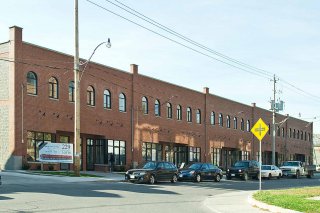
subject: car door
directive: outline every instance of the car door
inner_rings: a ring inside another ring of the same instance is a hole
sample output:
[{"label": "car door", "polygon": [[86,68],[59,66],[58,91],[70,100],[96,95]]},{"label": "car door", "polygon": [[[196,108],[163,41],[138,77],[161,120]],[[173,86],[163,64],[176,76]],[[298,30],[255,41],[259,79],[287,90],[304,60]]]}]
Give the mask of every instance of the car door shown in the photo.
[{"label": "car door", "polygon": [[158,180],[160,181],[165,179],[166,175],[165,166],[163,162],[159,162],[156,169],[156,174],[157,178],[156,176],[157,180]]},{"label": "car door", "polygon": [[207,164],[208,166],[208,179],[212,180],[215,179],[216,175],[217,166],[216,168],[215,166],[211,164]]},{"label": "car door", "polygon": [[163,177],[167,180],[171,180],[173,176],[173,174],[174,174],[172,170],[172,166],[167,162],[164,163],[165,168],[164,175],[166,177]]},{"label": "car door", "polygon": [[204,180],[206,180],[210,177],[208,177],[209,173],[209,168],[207,164],[203,164],[200,171],[201,178]]}]

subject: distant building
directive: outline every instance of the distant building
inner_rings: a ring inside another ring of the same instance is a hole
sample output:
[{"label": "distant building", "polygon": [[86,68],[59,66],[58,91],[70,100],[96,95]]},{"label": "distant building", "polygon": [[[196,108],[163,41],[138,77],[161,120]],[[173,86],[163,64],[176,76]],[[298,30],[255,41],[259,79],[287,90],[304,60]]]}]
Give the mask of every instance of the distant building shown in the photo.
[{"label": "distant building", "polygon": [[316,165],[320,165],[320,134],[314,134],[313,138],[314,150],[313,163]]},{"label": "distant building", "polygon": [[[197,91],[139,74],[137,65],[132,64],[129,72],[124,71],[96,63],[90,62],[81,80],[81,161],[83,170],[109,170],[109,159],[113,153],[115,169],[123,169],[133,167],[145,161],[156,160],[165,160],[180,164],[200,161],[209,162],[225,168],[241,159],[258,159],[259,143],[249,130],[260,117],[270,126],[272,122],[272,113],[255,105],[246,105],[212,94],[206,86],[202,92]],[[38,168],[39,143],[73,143],[74,132],[74,95],[73,56],[22,41],[22,28],[14,26],[10,28],[10,40],[0,44],[0,165],[2,169]],[[284,160],[299,160],[312,162],[312,123],[285,115],[276,114],[277,123],[289,118],[276,129],[276,161],[279,165]],[[271,164],[271,136],[270,131],[262,141],[262,163]],[[67,169],[68,165],[56,164],[54,169]],[[232,86],[226,84],[226,89],[233,90]],[[219,81],[219,75],[211,81]],[[243,91],[244,95],[250,91]]]}]

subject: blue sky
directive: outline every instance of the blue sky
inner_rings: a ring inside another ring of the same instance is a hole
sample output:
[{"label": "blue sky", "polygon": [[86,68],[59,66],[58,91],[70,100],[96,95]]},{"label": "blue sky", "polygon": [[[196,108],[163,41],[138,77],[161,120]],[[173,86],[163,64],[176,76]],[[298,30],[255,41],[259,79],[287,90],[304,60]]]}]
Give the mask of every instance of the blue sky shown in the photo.
[{"label": "blue sky", "polygon": [[[249,0],[245,1],[235,0],[224,1],[208,0],[195,1],[169,0],[156,1],[138,0],[121,0],[121,2],[183,35],[223,54],[255,67],[265,70],[280,77],[278,88],[282,92],[276,96],[285,102],[285,109],[282,113],[297,117],[314,122],[315,133],[320,133],[320,89],[319,80],[320,56],[319,52],[320,46],[320,1],[315,0],[301,1]],[[124,20],[84,0],[79,0],[80,44],[80,56],[87,59],[99,43],[111,37],[112,48],[99,48],[92,60],[116,68],[129,71],[129,65],[133,63],[139,65],[139,73],[193,89],[202,92],[203,87],[210,87],[210,93],[250,105],[254,101],[259,107],[270,109],[269,101],[272,96],[272,82],[266,78],[245,72],[185,48]],[[11,0],[1,2],[2,11],[0,17],[0,43],[8,40],[8,28],[14,24],[24,28],[24,40],[28,42],[70,54],[74,53],[73,28],[73,1],[59,0],[52,1],[46,0],[38,0],[26,1]],[[177,41],[182,41],[128,14],[104,0],[90,0],[96,3]],[[288,85],[284,81],[313,95],[308,95]]]}]

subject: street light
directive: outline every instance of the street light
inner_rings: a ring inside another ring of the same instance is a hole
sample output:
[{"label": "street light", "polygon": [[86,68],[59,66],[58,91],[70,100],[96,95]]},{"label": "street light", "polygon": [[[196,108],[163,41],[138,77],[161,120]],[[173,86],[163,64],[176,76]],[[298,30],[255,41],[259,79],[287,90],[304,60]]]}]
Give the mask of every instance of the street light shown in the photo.
[{"label": "street light", "polygon": [[[81,151],[80,142],[80,108],[80,71],[79,66],[80,68],[79,55],[79,32],[78,25],[79,27],[78,20],[78,0],[74,0],[74,7],[75,5],[74,12],[74,24],[75,48],[74,63],[74,67],[75,99],[75,118],[74,123],[75,121],[74,128],[74,170],[75,176],[80,176],[80,155]],[[109,41],[100,43],[94,50],[90,57],[84,64],[86,64],[83,70],[82,71],[84,72],[91,59],[95,52],[102,44],[106,44],[107,47],[111,47],[110,39],[107,40]],[[81,78],[83,74],[84,73],[82,73]]]}]

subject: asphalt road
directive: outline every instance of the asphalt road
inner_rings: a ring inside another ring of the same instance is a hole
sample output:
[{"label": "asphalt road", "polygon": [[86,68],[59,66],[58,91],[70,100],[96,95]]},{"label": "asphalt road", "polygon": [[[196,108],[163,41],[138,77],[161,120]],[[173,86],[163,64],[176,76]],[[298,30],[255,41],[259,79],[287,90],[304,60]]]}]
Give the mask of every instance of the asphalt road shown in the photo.
[{"label": "asphalt road", "polygon": [[[180,182],[173,184],[169,182],[152,185],[121,182],[89,181],[85,178],[73,183],[75,179],[69,178],[12,173],[10,172],[2,172],[2,180],[3,184],[0,188],[0,212],[106,212],[160,212],[158,213],[181,212],[187,213],[196,212],[210,212],[203,202],[206,198],[213,196],[218,196],[227,193],[245,190],[257,190],[259,186],[259,181],[254,180],[250,180],[246,182],[239,180],[223,180],[219,183],[213,182],[203,182],[199,183],[187,182]],[[287,178],[278,180],[263,180],[262,185],[262,189],[274,189],[307,186],[320,186],[320,174],[311,179],[304,178],[298,179]],[[230,201],[230,208],[232,208],[232,201]]]}]

